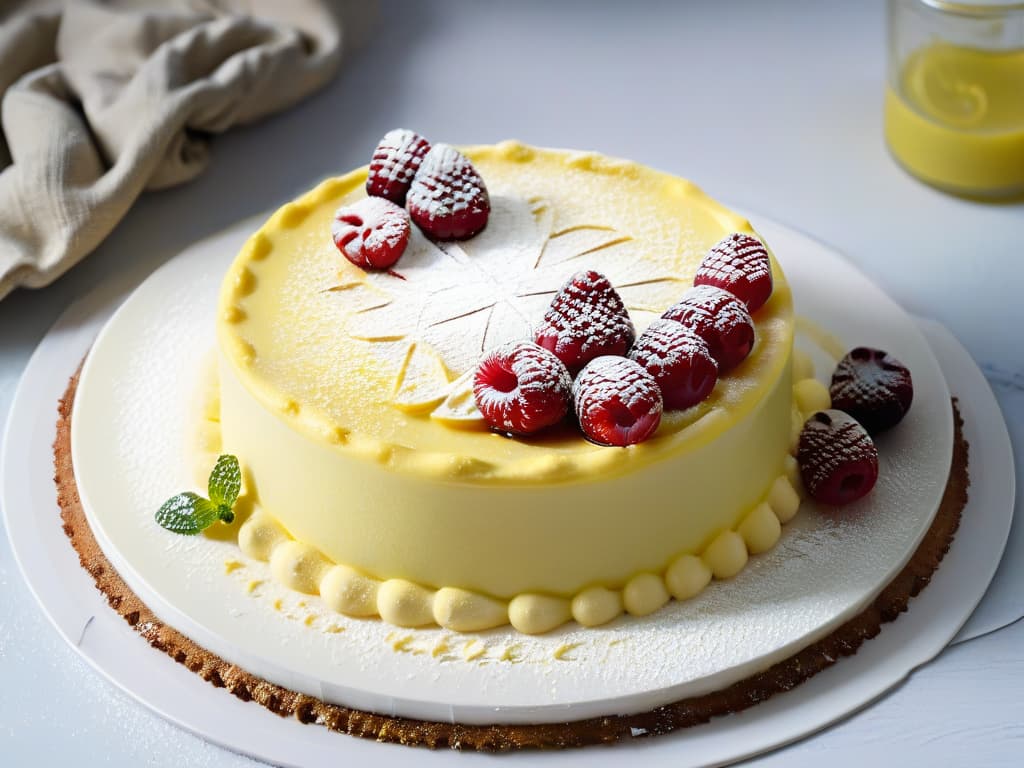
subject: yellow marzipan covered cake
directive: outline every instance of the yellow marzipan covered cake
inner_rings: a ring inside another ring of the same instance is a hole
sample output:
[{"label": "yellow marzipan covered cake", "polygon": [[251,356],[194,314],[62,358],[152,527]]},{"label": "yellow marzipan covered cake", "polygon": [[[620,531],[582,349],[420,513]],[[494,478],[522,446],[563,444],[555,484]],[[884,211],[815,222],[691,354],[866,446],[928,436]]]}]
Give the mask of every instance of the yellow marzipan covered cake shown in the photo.
[{"label": "yellow marzipan covered cake", "polygon": [[709,199],[688,181],[601,155],[539,149],[509,142],[463,150],[486,182],[492,210],[485,230],[463,242],[433,242],[414,226],[403,258],[390,271],[364,271],[341,257],[329,234],[336,209],[365,197],[366,167],[335,178],[281,208],[250,238],[225,277],[218,315],[221,448],[238,456],[245,470],[245,497],[255,510],[238,531],[243,552],[270,562],[274,576],[295,589],[321,595],[328,606],[347,615],[376,616],[400,626],[438,624],[460,632],[510,624],[525,632],[544,632],[572,618],[584,625],[602,624],[625,612],[641,615],[699,592],[711,577],[728,578],[743,568],[748,556],[771,548],[800,502],[791,482],[796,467],[789,453],[793,420],[792,299],[784,276],[774,258],[772,298],[753,315],[756,341],[749,358],[720,377],[709,398],[684,411],[666,411],[652,439],[623,448],[594,445],[569,425],[515,439],[488,429],[474,403],[471,378],[481,355],[510,340],[528,340],[556,291],[579,269],[596,269],[608,277],[625,304],[638,334],[681,297],[707,250],[731,232],[753,233],[749,222]]}]

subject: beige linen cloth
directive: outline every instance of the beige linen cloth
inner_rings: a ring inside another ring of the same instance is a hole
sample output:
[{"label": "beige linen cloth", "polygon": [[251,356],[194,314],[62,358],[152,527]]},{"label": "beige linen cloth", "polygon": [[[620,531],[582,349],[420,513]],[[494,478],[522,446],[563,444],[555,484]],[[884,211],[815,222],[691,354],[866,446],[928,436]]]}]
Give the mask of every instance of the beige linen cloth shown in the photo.
[{"label": "beige linen cloth", "polygon": [[327,82],[336,73],[341,57],[343,16],[351,27],[364,27],[367,5],[321,0],[204,0],[93,2],[79,0],[42,4],[31,0],[3,14],[0,30],[0,90],[3,94],[0,157],[0,299],[18,285],[37,287],[48,284],[95,248],[105,238],[143,190],[168,187],[194,178],[206,165],[209,136],[290,106]]}]

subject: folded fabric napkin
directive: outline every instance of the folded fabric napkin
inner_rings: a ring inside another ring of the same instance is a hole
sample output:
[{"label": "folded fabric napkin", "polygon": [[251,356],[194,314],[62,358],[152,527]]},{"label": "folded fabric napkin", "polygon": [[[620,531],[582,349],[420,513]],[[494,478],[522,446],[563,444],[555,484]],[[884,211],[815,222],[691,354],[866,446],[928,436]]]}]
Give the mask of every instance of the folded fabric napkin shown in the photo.
[{"label": "folded fabric napkin", "polygon": [[167,187],[189,180],[205,168],[209,136],[291,105],[326,83],[338,69],[341,52],[343,11],[352,11],[351,5],[327,0],[190,0],[100,3],[74,0],[42,6],[30,1],[7,13],[0,30],[0,90],[3,94],[0,157],[0,299],[17,286],[45,286],[90,252],[106,237],[143,190]]}]

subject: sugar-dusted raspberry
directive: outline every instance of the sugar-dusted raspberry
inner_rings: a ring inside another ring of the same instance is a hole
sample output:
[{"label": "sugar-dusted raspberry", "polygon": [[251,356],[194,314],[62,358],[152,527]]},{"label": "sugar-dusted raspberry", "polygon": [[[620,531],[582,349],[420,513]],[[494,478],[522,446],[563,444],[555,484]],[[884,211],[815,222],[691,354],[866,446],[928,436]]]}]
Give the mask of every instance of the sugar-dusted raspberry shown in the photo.
[{"label": "sugar-dusted raspberry", "polygon": [[741,301],[724,289],[708,285],[701,285],[687,290],[679,302],[668,309],[661,317],[678,322],[691,329],[706,342],[712,355],[719,364],[719,374],[739,365],[748,355],[754,346],[754,325],[749,313]]},{"label": "sugar-dusted raspberry", "polygon": [[831,409],[817,412],[807,420],[800,435],[798,450],[798,462],[803,484],[813,498],[821,503],[837,506],[858,500],[871,491],[877,481],[879,469],[877,450],[870,436],[856,420],[842,411]]},{"label": "sugar-dusted raspberry", "polygon": [[574,274],[555,295],[535,334],[535,342],[551,351],[575,374],[591,360],[602,355],[625,355],[635,339],[635,330],[624,304],[608,279],[602,274],[591,269]]},{"label": "sugar-dusted raspberry", "polygon": [[857,347],[849,352],[838,364],[832,377],[830,390],[833,407],[848,413],[863,425],[869,434],[875,435],[892,427],[901,421],[910,408],[913,398],[913,384],[909,369],[898,360],[884,351],[865,347]]},{"label": "sugar-dusted raspberry", "polygon": [[473,236],[486,227],[490,211],[490,202],[485,184],[469,159],[447,144],[436,144],[427,153],[413,179],[406,202],[412,220],[428,235],[438,240],[462,240]]},{"label": "sugar-dusted raspberry", "polygon": [[629,354],[629,358],[637,362],[655,378],[661,388],[665,410],[682,410],[697,404],[709,396],[717,380],[718,366],[711,355],[706,342],[691,329],[672,320],[660,319],[652,322],[637,340]]},{"label": "sugar-dusted raspberry", "polygon": [[640,442],[653,435],[660,423],[663,407],[661,392],[657,382],[641,365],[627,358],[615,356],[601,356],[590,361],[572,384],[576,412],[581,429],[590,440],[603,445],[626,446]]},{"label": "sugar-dusted raspberry", "polygon": [[431,147],[428,141],[411,130],[405,129],[395,129],[385,134],[374,151],[369,167],[366,189],[368,195],[387,199],[399,205],[405,204],[407,194],[413,179],[424,157]]},{"label": "sugar-dusted raspberry", "polygon": [[732,233],[712,247],[699,266],[694,279],[694,285],[711,285],[727,290],[742,301],[750,313],[756,312],[770,297],[773,287],[771,267],[767,250],[762,242],[754,236],[741,233]]},{"label": "sugar-dusted raspberry", "polygon": [[332,227],[332,237],[337,247],[350,262],[364,269],[387,269],[397,262],[407,247],[411,231],[409,216],[403,208],[383,198],[369,197],[337,210]]},{"label": "sugar-dusted raspberry", "polygon": [[535,344],[526,341],[509,343],[487,354],[480,363],[474,376],[473,390],[477,406],[487,423],[494,429],[519,434],[530,434],[562,421],[568,410],[571,398],[572,380],[564,365],[551,353]]}]

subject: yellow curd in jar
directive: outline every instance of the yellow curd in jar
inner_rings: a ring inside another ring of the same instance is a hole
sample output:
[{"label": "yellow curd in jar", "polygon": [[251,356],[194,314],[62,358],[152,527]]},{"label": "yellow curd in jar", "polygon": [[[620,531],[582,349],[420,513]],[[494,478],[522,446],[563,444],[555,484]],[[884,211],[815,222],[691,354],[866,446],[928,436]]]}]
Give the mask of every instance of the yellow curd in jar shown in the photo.
[{"label": "yellow curd in jar", "polygon": [[989,51],[939,43],[918,50],[907,59],[894,85],[887,89],[885,105],[885,131],[889,147],[899,162],[914,175],[939,188],[958,194],[982,197],[1004,197],[1024,194],[1024,50]]}]

